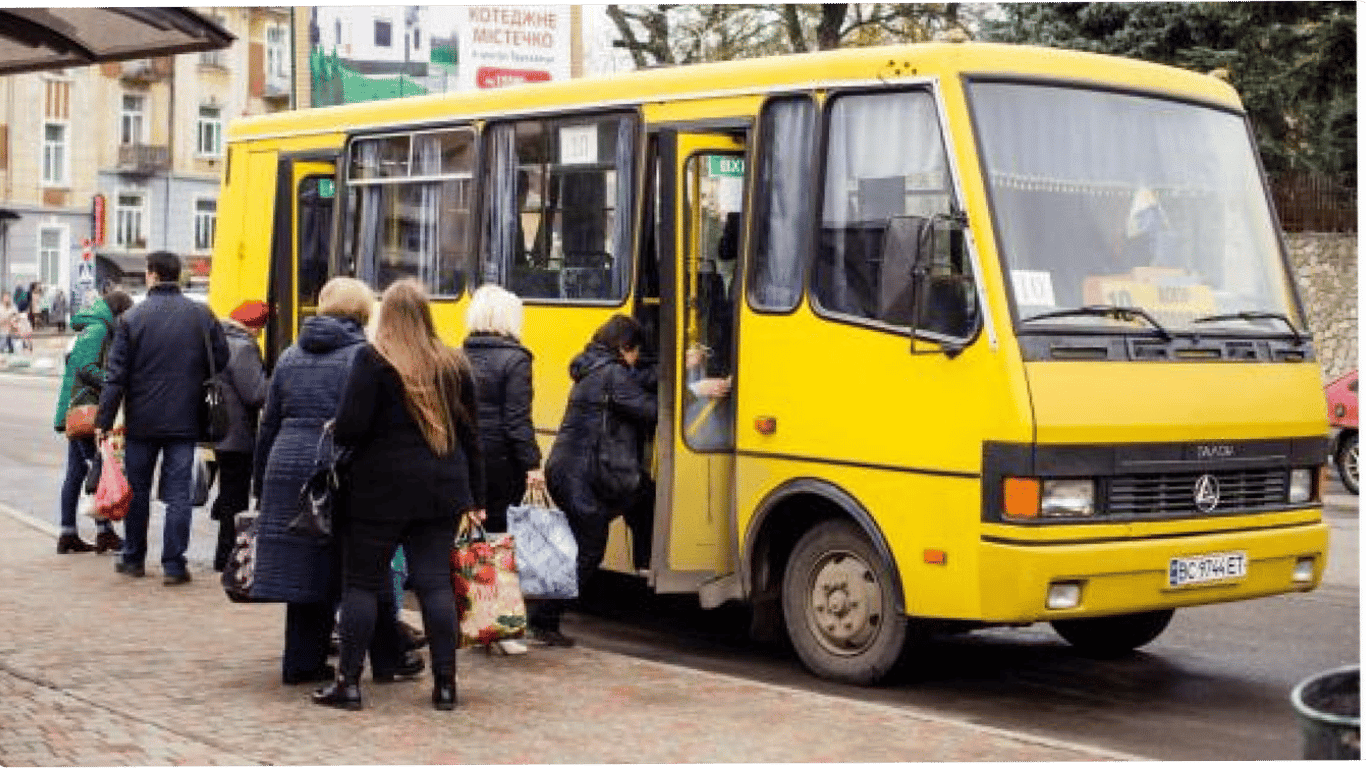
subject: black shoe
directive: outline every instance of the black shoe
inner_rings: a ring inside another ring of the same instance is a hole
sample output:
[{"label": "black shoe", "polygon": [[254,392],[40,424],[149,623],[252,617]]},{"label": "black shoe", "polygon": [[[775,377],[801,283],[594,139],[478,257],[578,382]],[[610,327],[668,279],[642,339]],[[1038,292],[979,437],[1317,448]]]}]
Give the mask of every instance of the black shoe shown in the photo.
[{"label": "black shoe", "polygon": [[400,636],[407,650],[416,650],[426,646],[428,642],[426,635],[421,631],[402,621],[398,621],[397,623]]},{"label": "black shoe", "polygon": [[455,709],[457,701],[455,675],[442,675],[435,679],[432,695],[432,702],[435,709],[442,711],[450,711]]},{"label": "black shoe", "polygon": [[394,668],[374,669],[373,678],[376,683],[390,683],[400,680],[411,679],[425,670],[425,661],[421,655],[415,652],[410,651],[405,653],[399,665]]},{"label": "black shoe", "polygon": [[118,553],[123,547],[123,540],[112,530],[105,529],[100,531],[97,535],[95,543],[95,548],[96,554],[103,554],[107,552],[113,552]]},{"label": "black shoe", "polygon": [[140,564],[127,563],[121,559],[115,561],[115,572],[128,576],[141,578],[145,576],[145,567]]},{"label": "black shoe", "polygon": [[62,534],[57,541],[56,548],[57,554],[82,553],[94,551],[95,547],[84,541],[76,534]]},{"label": "black shoe", "polygon": [[335,668],[331,665],[325,664],[315,669],[302,673],[297,673],[286,672],[282,673],[282,680],[285,685],[296,685],[308,683],[326,682],[335,679],[336,673]]},{"label": "black shoe", "polygon": [[339,677],[331,684],[315,691],[312,695],[312,700],[314,704],[353,711],[360,711],[363,707],[362,697],[358,682],[347,681]]},{"label": "black shoe", "polygon": [[192,578],[188,571],[177,574],[168,574],[164,575],[163,582],[163,586],[177,586],[187,584],[191,582]]},{"label": "black shoe", "polygon": [[527,632],[527,636],[530,641],[548,646],[569,648],[575,646],[576,642],[573,638],[567,637],[558,630],[549,630],[545,629],[529,628]]}]

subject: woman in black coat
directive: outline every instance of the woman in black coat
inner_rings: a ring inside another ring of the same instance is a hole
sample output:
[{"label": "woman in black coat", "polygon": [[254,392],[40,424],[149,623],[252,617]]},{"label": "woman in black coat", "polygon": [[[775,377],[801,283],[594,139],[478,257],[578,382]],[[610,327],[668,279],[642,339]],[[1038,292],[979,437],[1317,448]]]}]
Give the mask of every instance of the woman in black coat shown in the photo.
[{"label": "woman in black coat", "polygon": [[[633,555],[637,569],[648,566],[653,520],[654,485],[643,468],[638,466],[638,487],[625,498],[606,498],[596,489],[592,478],[593,456],[606,418],[634,428],[610,430],[630,441],[620,453],[640,459],[643,436],[657,422],[657,377],[653,368],[636,370],[645,333],[634,319],[616,314],[597,330],[585,349],[570,363],[570,374],[575,382],[545,470],[549,493],[568,518],[578,546],[577,575],[581,591],[599,566],[606,551],[610,521],[623,514],[631,531]],[[551,645],[568,646],[574,643],[559,630],[564,601],[548,600],[534,602],[528,620],[531,639]]]},{"label": "woman in black coat", "polygon": [[[366,342],[363,327],[370,317],[374,297],[368,286],[354,278],[338,277],[325,284],[319,295],[318,314],[303,321],[297,341],[281,355],[274,369],[255,444],[253,486],[259,499],[254,579],[250,596],[263,601],[287,602],[282,677],[286,685],[332,680],[335,670],[326,663],[340,594],[340,550],[336,543],[290,532],[287,526],[297,513],[299,493],[315,469],[318,447],[325,423],[333,418],[355,356]],[[422,671],[421,657],[406,658],[394,621],[383,621],[375,640],[376,678],[388,680]]]},{"label": "woman in black coat", "polygon": [[436,335],[425,291],[417,281],[405,278],[392,284],[383,295],[374,343],[361,347],[349,376],[336,416],[336,444],[353,448],[341,538],[344,565],[338,673],[334,683],[314,693],[314,703],[350,710],[363,708],[359,680],[379,608],[380,595],[389,590],[389,566],[397,546],[402,545],[407,556],[411,582],[419,600],[429,643],[434,681],[432,704],[441,711],[455,708],[457,621],[451,578],[450,552],[460,516],[484,507],[483,461],[479,445],[475,383],[463,353],[445,346]]},{"label": "woman in black coat", "polygon": [[[540,470],[541,454],[537,444],[531,414],[533,391],[531,364],[533,354],[520,343],[523,315],[521,301],[516,295],[496,285],[488,284],[475,291],[466,315],[468,334],[463,349],[472,367],[477,386],[478,418],[486,481],[486,518],[483,526],[490,532],[505,532],[507,528],[507,508],[521,501],[528,487],[546,487]],[[485,648],[509,655],[526,653],[526,645],[519,640],[502,640]]]}]

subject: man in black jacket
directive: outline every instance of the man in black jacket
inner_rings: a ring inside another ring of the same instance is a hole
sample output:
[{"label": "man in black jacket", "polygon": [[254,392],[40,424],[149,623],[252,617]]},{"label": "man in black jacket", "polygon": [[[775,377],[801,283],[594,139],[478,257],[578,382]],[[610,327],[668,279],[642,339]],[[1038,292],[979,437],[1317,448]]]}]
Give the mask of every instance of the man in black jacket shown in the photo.
[{"label": "man in black jacket", "polygon": [[147,255],[147,298],[122,316],[109,352],[107,375],[95,424],[101,436],[112,428],[120,405],[124,408],[126,436],[125,471],[134,494],[125,522],[125,544],[115,570],[128,576],[144,576],[151,484],[158,457],[161,461],[160,496],[166,507],[161,561],[166,586],[190,582],[185,557],[191,530],[192,470],[195,446],[200,437],[200,410],[203,383],[210,375],[208,354],[212,353],[214,370],[221,370],[228,364],[229,352],[224,332],[210,310],[185,296],[179,291],[180,260],[174,253],[159,251]]}]

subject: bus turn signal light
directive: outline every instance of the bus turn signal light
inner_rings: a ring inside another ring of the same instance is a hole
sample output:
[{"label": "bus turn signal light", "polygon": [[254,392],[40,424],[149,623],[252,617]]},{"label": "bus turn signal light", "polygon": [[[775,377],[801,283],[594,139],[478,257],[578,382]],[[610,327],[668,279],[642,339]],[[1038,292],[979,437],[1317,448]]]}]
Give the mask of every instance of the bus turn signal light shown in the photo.
[{"label": "bus turn signal light", "polygon": [[1040,513],[1041,482],[1036,478],[1017,478],[1011,477],[1004,480],[1004,512],[1007,517],[1016,518],[1037,518]]},{"label": "bus turn signal light", "polygon": [[764,435],[773,435],[776,431],[777,422],[776,417],[768,416],[755,417],[754,425],[757,432]]},{"label": "bus turn signal light", "polygon": [[947,555],[946,551],[937,549],[925,549],[923,552],[923,558],[925,563],[933,565],[946,565],[947,561]]}]

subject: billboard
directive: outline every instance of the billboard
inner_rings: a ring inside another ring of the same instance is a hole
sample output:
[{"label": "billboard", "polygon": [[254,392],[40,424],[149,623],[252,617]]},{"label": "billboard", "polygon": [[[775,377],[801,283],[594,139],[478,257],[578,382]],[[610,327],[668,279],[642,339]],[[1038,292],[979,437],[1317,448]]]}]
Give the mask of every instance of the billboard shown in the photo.
[{"label": "billboard", "polygon": [[458,45],[460,90],[491,88],[523,83],[570,79],[571,75],[571,5],[519,6],[487,6],[473,5],[463,7],[464,18],[459,27]]}]

